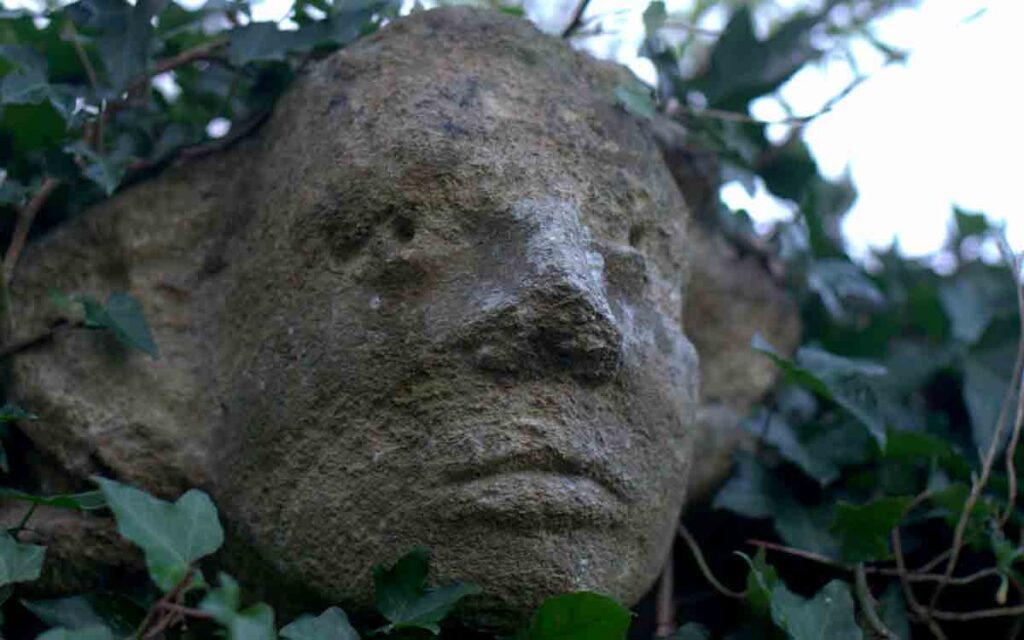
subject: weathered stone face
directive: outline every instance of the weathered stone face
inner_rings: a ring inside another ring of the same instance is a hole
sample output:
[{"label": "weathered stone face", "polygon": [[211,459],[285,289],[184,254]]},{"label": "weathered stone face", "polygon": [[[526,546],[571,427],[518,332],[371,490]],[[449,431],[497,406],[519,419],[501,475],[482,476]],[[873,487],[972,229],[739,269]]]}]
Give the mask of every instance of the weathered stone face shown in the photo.
[{"label": "weathered stone face", "polygon": [[[523,612],[549,594],[588,588],[634,602],[654,580],[672,538],[689,468],[697,378],[696,356],[680,328],[686,209],[649,139],[592,77],[602,68],[517,21],[491,13],[458,10],[424,14],[401,22],[319,66],[293,91],[277,113],[251,189],[252,217],[224,254],[220,304],[212,314],[214,362],[225,414],[216,428],[215,496],[244,540],[281,572],[341,601],[366,598],[370,563],[395,558],[417,544],[432,548],[439,578],[478,581],[497,608]],[[285,121],[291,135],[274,130]]]},{"label": "weathered stone face", "polygon": [[[370,568],[423,544],[433,549],[436,579],[476,580],[488,595],[473,604],[476,621],[496,623],[522,615],[547,594],[591,588],[632,604],[653,581],[672,540],[689,477],[706,486],[729,465],[715,425],[695,423],[697,363],[682,328],[684,297],[705,302],[684,314],[696,341],[714,355],[749,340],[762,299],[744,293],[756,275],[710,277],[731,266],[686,234],[687,209],[648,131],[612,97],[624,71],[595,61],[507,16],[460,7],[407,18],[314,66],[285,97],[261,132],[222,153],[179,166],[125,191],[27,249],[11,290],[17,335],[33,335],[55,317],[46,292],[131,293],[141,300],[163,356],[156,363],[95,332],[69,331],[15,361],[18,398],[41,419],[22,426],[38,453],[31,466],[43,493],[85,488],[92,473],[110,475],[170,498],[195,485],[213,493],[232,537],[227,562],[247,587],[304,586],[340,605],[366,604],[371,596]],[[706,399],[743,410],[771,381],[739,377],[749,367],[736,352],[723,376],[711,365]],[[95,577],[95,568],[69,579],[60,568],[103,564],[110,554],[59,543],[50,550],[51,582],[59,590]],[[110,524],[77,515],[37,529],[44,538],[80,523],[86,540],[111,540]],[[693,288],[707,292],[689,296],[684,262],[700,262]]]}]

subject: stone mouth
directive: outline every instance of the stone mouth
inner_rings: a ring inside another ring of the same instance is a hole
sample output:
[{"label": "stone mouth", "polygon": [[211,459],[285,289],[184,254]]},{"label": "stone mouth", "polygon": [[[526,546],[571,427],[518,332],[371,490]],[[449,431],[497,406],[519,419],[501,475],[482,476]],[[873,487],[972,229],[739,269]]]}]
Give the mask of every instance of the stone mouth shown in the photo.
[{"label": "stone mouth", "polygon": [[518,478],[520,484],[531,478],[538,482],[547,482],[551,479],[561,479],[570,485],[595,488],[612,500],[625,505],[632,503],[633,498],[626,482],[615,470],[594,456],[565,452],[552,445],[539,445],[516,447],[516,450],[495,452],[489,456],[485,454],[467,462],[454,465],[446,475],[446,484],[450,486],[472,486],[499,483],[505,478]]},{"label": "stone mouth", "polygon": [[429,507],[434,518],[457,521],[472,526],[496,527],[533,530],[605,528],[623,524],[627,521],[627,505],[605,486],[587,477],[534,469],[489,474],[448,487]]}]

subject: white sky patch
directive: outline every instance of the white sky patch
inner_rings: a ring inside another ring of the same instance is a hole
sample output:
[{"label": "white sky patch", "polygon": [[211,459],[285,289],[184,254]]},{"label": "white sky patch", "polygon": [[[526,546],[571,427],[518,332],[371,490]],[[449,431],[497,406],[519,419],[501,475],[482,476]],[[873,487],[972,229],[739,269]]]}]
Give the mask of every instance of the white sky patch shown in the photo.
[{"label": "white sky patch", "polygon": [[[853,50],[861,72],[872,76],[831,111],[814,121],[806,130],[806,140],[826,177],[838,178],[848,171],[860,195],[842,228],[854,255],[866,256],[871,248],[884,249],[896,240],[905,254],[918,256],[939,251],[947,235],[953,205],[985,213],[996,223],[1006,223],[1011,245],[1024,251],[1024,204],[1016,189],[1020,163],[1015,154],[1024,147],[1024,126],[1020,100],[1024,41],[1017,33],[1024,22],[1024,0],[922,0],[919,7],[900,10],[876,22],[876,34],[886,43],[912,52],[906,65],[883,68],[881,55],[865,42]],[[588,47],[600,56],[617,59],[647,81],[654,81],[653,66],[637,53],[643,35],[642,14],[646,1],[623,13],[621,0],[592,0],[592,13],[610,15],[604,21],[615,33],[588,40]],[[803,69],[779,92],[798,115],[814,113],[854,78],[847,62],[839,59]],[[760,183],[753,198],[737,183],[723,188],[723,198],[734,208],[744,208],[760,223],[791,215],[792,205],[773,198]],[[754,116],[768,120],[784,118],[788,114],[770,97],[752,104]],[[701,28],[722,29],[725,15],[711,15]],[[667,0],[669,12],[687,7],[692,0]],[[535,0],[532,5],[573,6],[574,2]],[[778,140],[786,128],[770,127],[768,136]],[[810,6],[818,3],[789,1],[781,4]],[[552,9],[544,15],[567,15]],[[985,13],[964,22],[983,8]]]}]

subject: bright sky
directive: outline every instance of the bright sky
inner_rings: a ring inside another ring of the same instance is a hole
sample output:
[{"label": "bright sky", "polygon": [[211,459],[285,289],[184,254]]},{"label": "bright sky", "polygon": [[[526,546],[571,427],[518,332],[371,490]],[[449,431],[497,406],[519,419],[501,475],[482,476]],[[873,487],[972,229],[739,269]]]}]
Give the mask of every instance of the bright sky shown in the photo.
[{"label": "bright sky", "polygon": [[[849,170],[860,196],[844,223],[844,232],[855,254],[864,256],[871,247],[886,248],[895,238],[905,254],[920,255],[936,252],[945,239],[953,205],[987,213],[992,220],[1007,223],[1011,245],[1024,250],[1024,203],[1015,186],[1022,163],[1016,154],[1024,148],[1024,119],[1020,97],[1023,86],[1024,41],[1018,34],[1024,19],[1024,0],[922,0],[919,7],[896,12],[877,23],[877,34],[884,42],[912,52],[907,65],[881,68],[882,58],[866,43],[854,51],[859,68],[872,76],[832,111],[808,126],[805,136],[825,175],[838,177]],[[797,114],[813,113],[852,79],[848,64],[839,60],[801,71],[780,92]],[[636,56],[637,43],[642,36],[641,7],[617,18],[623,42],[610,54],[631,67],[643,78],[654,79],[650,63]],[[768,195],[762,186],[753,198],[737,183],[723,189],[724,199],[735,208],[744,207],[760,222],[790,215],[790,207]],[[774,99],[763,99],[753,105],[753,115],[765,119],[780,119],[787,115]],[[630,4],[621,0],[594,0],[596,11],[614,11]],[[693,0],[668,0],[668,9],[685,8]],[[809,4],[790,0],[789,5]]]}]

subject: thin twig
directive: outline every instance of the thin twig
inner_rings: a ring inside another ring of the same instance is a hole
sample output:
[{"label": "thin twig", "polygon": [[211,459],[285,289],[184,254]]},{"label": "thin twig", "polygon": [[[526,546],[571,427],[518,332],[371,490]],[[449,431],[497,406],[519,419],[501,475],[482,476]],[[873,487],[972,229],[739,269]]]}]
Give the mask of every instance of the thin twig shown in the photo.
[{"label": "thin twig", "polygon": [[927,626],[937,640],[946,640],[946,636],[939,625],[931,616],[931,612],[923,607],[916,598],[912,589],[905,563],[899,527],[894,527],[891,533],[891,542],[899,577],[905,600],[913,613]]},{"label": "thin twig", "polygon": [[804,125],[831,111],[846,97],[869,77],[863,75],[857,77],[842,90],[827,101],[823,106],[813,113],[802,116],[794,116],[776,120],[763,120],[741,113],[711,108],[693,108],[680,103],[675,104],[669,115],[677,115],[680,111],[691,117],[702,117],[728,121],[761,125]]},{"label": "thin twig", "polygon": [[175,603],[192,582],[195,569],[191,566],[180,581],[160,599],[150,607],[146,615],[132,636],[135,640],[139,640],[146,637],[147,632],[153,624],[154,620],[165,605]]},{"label": "thin twig", "polygon": [[72,323],[65,320],[60,320],[44,331],[23,339],[15,341],[0,348],[0,360],[2,360],[29,350],[35,347],[50,341],[57,333],[65,329],[74,328],[80,328],[85,325],[80,322],[76,322]]},{"label": "thin twig", "polygon": [[66,39],[70,40],[85,71],[93,90],[98,92],[99,88],[99,83],[97,74],[89,58],[80,41],[79,36],[72,20],[68,19],[64,26]]},{"label": "thin twig", "polygon": [[952,612],[936,610],[931,612],[932,616],[938,619],[954,621],[967,621],[981,619],[1024,615],[1024,604],[1014,606],[965,612]]},{"label": "thin twig", "polygon": [[185,617],[206,620],[213,620],[215,616],[205,611],[169,602],[158,604],[158,607],[162,610],[179,614]]},{"label": "thin twig", "polygon": [[30,228],[38,212],[61,183],[59,179],[52,177],[46,177],[36,193],[19,211],[15,228],[4,258],[3,266],[5,283],[9,285],[12,280],[14,271],[27,239]]},{"label": "thin twig", "polygon": [[685,21],[668,19],[663,23],[662,28],[670,30],[679,30],[684,31],[698,35],[717,38],[721,36],[723,32],[715,30],[702,28]]},{"label": "thin twig", "polygon": [[1012,250],[1004,233],[998,237],[1000,249],[1012,272],[1013,282],[1017,296],[1020,333],[1020,344],[1018,354],[1017,366],[1011,379],[1011,389],[1019,388],[1017,395],[1017,414],[1005,454],[1005,465],[1008,478],[1008,496],[1006,509],[1000,518],[1000,526],[1004,526],[1012,514],[1016,506],[1017,492],[1017,477],[1015,465],[1015,456],[1024,424],[1024,380],[1022,376],[1024,364],[1024,275],[1021,270],[1024,265],[1024,254],[1018,256]]},{"label": "thin twig", "polygon": [[563,31],[561,36],[564,40],[570,37],[583,25],[583,16],[591,0],[579,0],[573,12],[572,17],[569,23]]},{"label": "thin twig", "polygon": [[666,638],[676,629],[675,608],[673,599],[674,591],[674,555],[670,549],[661,574],[656,602],[656,638]]},{"label": "thin twig", "polygon": [[802,558],[810,561],[837,569],[847,571],[852,571],[854,567],[819,554],[803,550],[790,547],[776,543],[754,539],[749,539],[745,542],[750,545],[780,552],[789,555]]},{"label": "thin twig", "polygon": [[[801,558],[839,570],[855,573],[857,566],[843,563],[822,555],[762,540],[750,539],[747,544]],[[965,576],[948,578],[949,585],[964,586],[988,577],[1001,575],[997,568],[987,568]],[[938,582],[948,580],[944,575],[932,573],[908,572],[907,577],[912,582]],[[864,570],[867,575],[878,575],[890,577],[898,577],[900,573],[899,569],[865,566]]]},{"label": "thin twig", "polygon": [[734,591],[726,587],[720,582],[715,577],[711,571],[697,542],[691,533],[681,522],[678,530],[680,535],[686,543],[694,557],[701,572],[707,581],[721,594],[734,599],[744,599],[747,593]]},{"label": "thin twig", "polygon": [[38,505],[35,503],[30,503],[25,513],[18,524],[13,531],[15,535],[20,532],[27,529],[28,524],[35,512]]},{"label": "thin twig", "polygon": [[[1004,400],[991,441],[982,463],[981,473],[974,482],[955,528],[951,551],[944,573],[946,580],[938,582],[929,602],[929,609],[935,609],[943,589],[955,570],[964,540],[964,536],[972,513],[990,477],[998,450],[1006,434],[1007,418],[1012,400],[1017,394],[1018,379],[1024,366],[1024,330],[1022,330],[1019,343],[1013,378]],[[1018,403],[1018,418],[1021,417],[1020,403]],[[1016,422],[1014,429],[1017,430]]]},{"label": "thin twig", "polygon": [[875,602],[868,585],[864,565],[861,563],[856,566],[854,571],[855,579],[855,591],[864,617],[868,623],[877,634],[886,640],[898,640],[898,636],[885,625],[878,615]]},{"label": "thin twig", "polygon": [[157,62],[151,71],[132,82],[127,91],[129,94],[145,85],[151,78],[162,73],[168,72],[196,61],[206,59],[214,56],[217,50],[227,45],[229,41],[229,37],[221,37],[202,44]]}]

